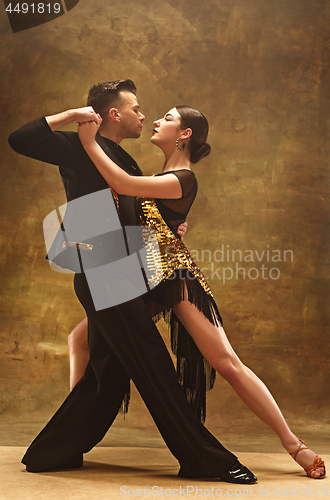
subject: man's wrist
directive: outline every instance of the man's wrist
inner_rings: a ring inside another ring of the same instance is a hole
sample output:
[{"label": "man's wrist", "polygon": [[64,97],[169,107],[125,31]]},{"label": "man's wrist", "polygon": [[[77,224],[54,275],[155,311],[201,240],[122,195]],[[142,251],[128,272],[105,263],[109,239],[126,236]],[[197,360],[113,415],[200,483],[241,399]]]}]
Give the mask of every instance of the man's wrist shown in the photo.
[{"label": "man's wrist", "polygon": [[75,109],[70,109],[65,112],[67,116],[67,123],[75,122],[78,116],[77,110]]},{"label": "man's wrist", "polygon": [[46,116],[45,118],[50,128],[54,131],[61,127],[74,121],[77,115],[76,110],[74,109],[70,109],[55,115]]}]

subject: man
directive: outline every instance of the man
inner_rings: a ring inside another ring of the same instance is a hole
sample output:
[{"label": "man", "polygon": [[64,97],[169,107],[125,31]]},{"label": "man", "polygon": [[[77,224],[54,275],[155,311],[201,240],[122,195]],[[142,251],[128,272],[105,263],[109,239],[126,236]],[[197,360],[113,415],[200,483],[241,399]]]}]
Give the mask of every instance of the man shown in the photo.
[{"label": "man", "polygon": [[[82,466],[82,456],[101,440],[116,416],[128,388],[130,377],[134,381],[168,447],[181,465],[179,476],[214,478],[234,483],[253,484],[257,478],[213,437],[194,415],[177,381],[176,373],[168,351],[143,302],[140,297],[110,308],[96,310],[84,272],[75,274],[74,282],[76,294],[87,312],[89,327],[90,362],[83,378],[76,386],[55,415],[32,443],[23,459],[28,471],[37,472]],[[68,202],[79,200],[84,196],[107,189],[107,184],[84,151],[76,133],[56,131],[62,126],[72,121],[98,121],[97,112],[103,119],[98,142],[107,154],[130,175],[142,175],[135,161],[119,145],[122,139],[140,137],[144,118],[139,109],[135,85],[129,79],[96,85],[91,89],[88,100],[89,108],[82,108],[38,119],[25,125],[10,135],[9,143],[16,152],[51,164],[58,165],[66,191]],[[121,224],[129,226],[137,225],[134,198],[119,195],[118,201]],[[93,240],[93,250],[113,244],[103,237]],[[99,217],[108,218],[108,213],[100,213]],[[106,255],[101,253],[101,260]]]}]

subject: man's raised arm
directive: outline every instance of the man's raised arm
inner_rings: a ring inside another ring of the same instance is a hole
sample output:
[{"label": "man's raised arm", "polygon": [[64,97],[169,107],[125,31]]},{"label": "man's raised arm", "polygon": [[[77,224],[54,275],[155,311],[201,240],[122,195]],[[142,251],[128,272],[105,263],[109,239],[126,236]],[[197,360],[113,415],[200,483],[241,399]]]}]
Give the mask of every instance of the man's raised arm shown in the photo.
[{"label": "man's raised arm", "polygon": [[45,117],[46,120],[51,130],[54,131],[65,125],[73,122],[80,123],[91,121],[98,123],[100,122],[100,119],[91,106],[86,107],[82,108],[68,110],[57,114]]},{"label": "man's raised arm", "polygon": [[38,118],[22,126],[18,129],[10,134],[8,140],[9,144],[14,151],[25,156],[56,165],[70,165],[77,152],[73,146],[77,146],[80,142],[77,134],[72,132],[54,132],[59,128],[72,122],[99,121],[99,118],[91,106],[64,111],[54,115]]}]

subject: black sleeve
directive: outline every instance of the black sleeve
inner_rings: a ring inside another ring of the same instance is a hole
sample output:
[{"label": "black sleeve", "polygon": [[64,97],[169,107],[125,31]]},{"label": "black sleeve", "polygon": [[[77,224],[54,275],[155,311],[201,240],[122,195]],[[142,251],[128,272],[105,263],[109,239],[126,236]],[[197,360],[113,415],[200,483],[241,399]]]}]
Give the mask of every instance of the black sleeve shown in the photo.
[{"label": "black sleeve", "polygon": [[25,156],[55,165],[68,168],[75,171],[83,161],[86,161],[86,154],[81,144],[77,133],[73,132],[52,131],[47,122],[44,116],[26,124],[10,134],[8,140],[9,144],[14,151]]},{"label": "black sleeve", "polygon": [[178,179],[181,185],[182,193],[182,198],[184,198],[189,195],[192,191],[193,189],[197,187],[197,183],[196,178],[193,172],[187,169],[183,170],[171,171],[171,173],[175,175]]}]

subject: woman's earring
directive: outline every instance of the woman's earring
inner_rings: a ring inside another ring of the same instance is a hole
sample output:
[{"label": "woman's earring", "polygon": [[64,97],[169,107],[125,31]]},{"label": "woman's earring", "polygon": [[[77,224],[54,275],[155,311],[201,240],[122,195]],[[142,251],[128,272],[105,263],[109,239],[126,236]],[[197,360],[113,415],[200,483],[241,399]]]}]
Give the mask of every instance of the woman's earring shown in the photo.
[{"label": "woman's earring", "polygon": [[176,141],[176,146],[179,151],[182,152],[184,151],[186,146],[184,142],[182,145],[182,149],[181,150],[179,146],[179,142],[180,138],[179,137]]}]

